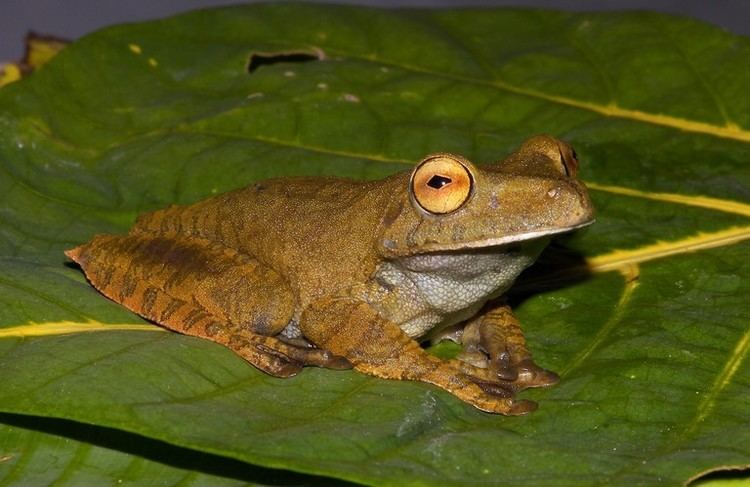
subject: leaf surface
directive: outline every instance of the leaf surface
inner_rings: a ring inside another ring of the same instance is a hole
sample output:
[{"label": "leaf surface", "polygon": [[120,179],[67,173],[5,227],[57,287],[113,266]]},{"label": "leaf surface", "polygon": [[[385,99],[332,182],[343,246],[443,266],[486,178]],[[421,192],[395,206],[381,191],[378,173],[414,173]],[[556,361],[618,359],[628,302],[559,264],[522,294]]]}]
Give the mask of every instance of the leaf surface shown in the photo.
[{"label": "leaf surface", "polygon": [[[278,4],[201,11],[161,21],[108,28],[74,43],[30,77],[0,91],[0,412],[83,422],[253,464],[374,484],[585,485],[683,482],[709,469],[750,464],[748,417],[750,326],[750,164],[750,41],[694,21],[651,14],[571,14],[527,10],[393,11],[346,7]],[[310,369],[287,381],[265,376],[219,345],[162,331],[98,295],[61,253],[97,233],[124,232],[140,212],[176,203],[186,203],[267,177],[305,174],[376,178],[407,168],[431,151],[458,152],[481,164],[503,157],[529,135],[546,132],[568,140],[577,148],[598,214],[597,224],[551,248],[521,282],[513,298],[538,363],[563,374],[557,387],[523,394],[540,402],[540,410],[525,418],[486,415],[427,385],[374,379],[354,373]],[[97,467],[117,479],[116,469],[97,459]],[[254,53],[270,60],[247,70]]]},{"label": "leaf surface", "polygon": [[53,483],[64,485],[203,485],[220,486],[257,485],[317,485],[322,482],[317,477],[251,466],[243,462],[176,447],[162,442],[107,428],[95,427],[69,421],[26,416],[0,414],[0,477],[3,485],[49,485]]}]

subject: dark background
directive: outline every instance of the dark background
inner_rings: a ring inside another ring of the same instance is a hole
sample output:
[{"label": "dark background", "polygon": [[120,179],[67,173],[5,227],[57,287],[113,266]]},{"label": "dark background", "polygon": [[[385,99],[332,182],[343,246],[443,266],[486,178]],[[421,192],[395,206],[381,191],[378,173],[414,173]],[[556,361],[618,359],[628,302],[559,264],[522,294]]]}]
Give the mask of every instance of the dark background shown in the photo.
[{"label": "dark background", "polygon": [[[76,38],[107,25],[157,18],[192,9],[236,3],[254,3],[228,0],[171,0],[167,1],[141,0],[0,0],[0,62],[20,59],[23,53],[23,38],[28,30],[68,38]],[[580,11],[601,10],[652,10],[694,17],[713,23],[738,34],[750,35],[750,0],[597,0],[475,0],[469,1],[441,0],[339,0],[331,3],[347,3],[391,7],[404,6],[427,7],[496,6],[522,6]]]}]

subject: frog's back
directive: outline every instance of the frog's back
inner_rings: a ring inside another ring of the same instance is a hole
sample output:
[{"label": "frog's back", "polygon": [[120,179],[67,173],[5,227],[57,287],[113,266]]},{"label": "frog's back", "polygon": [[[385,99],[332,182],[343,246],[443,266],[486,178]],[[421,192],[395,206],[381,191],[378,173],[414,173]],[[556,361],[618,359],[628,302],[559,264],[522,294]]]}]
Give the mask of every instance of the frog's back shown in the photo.
[{"label": "frog's back", "polygon": [[267,231],[298,219],[309,221],[321,213],[332,215],[349,206],[363,191],[365,186],[372,183],[336,178],[299,178],[273,179],[259,182],[185,206],[177,205],[139,215],[131,233],[154,233],[163,236],[192,235],[219,241],[234,241],[232,237],[248,237],[246,232]]},{"label": "frog's back", "polygon": [[373,251],[374,233],[382,215],[384,202],[393,197],[388,180],[364,182],[332,178],[291,178],[264,181],[187,206],[175,206],[142,215],[130,233],[146,233],[168,238],[195,237],[215,242],[256,259],[285,277],[300,295],[317,290],[323,292],[331,286],[343,285],[345,278],[364,279],[363,275],[372,272],[370,263]]}]

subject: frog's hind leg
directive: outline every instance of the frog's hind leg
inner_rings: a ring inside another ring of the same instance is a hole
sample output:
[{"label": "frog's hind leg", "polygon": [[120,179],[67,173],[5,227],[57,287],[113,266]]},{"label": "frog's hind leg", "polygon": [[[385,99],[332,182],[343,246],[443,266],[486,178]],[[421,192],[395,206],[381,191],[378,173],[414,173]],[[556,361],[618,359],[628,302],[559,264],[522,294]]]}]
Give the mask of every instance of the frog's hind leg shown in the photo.
[{"label": "frog's hind leg", "polygon": [[294,375],[306,364],[335,368],[347,368],[349,362],[322,349],[297,347],[283,342],[275,337],[292,319],[295,304],[293,296],[280,276],[254,259],[206,240],[190,238],[168,239],[142,234],[121,236],[100,235],[88,243],[66,252],[69,257],[80,264],[91,283],[103,294],[133,311],[174,331],[211,340],[227,346],[258,368],[274,376],[287,377]]},{"label": "frog's hind leg", "polygon": [[396,324],[383,318],[365,302],[345,297],[321,298],[314,302],[304,311],[300,325],[305,336],[318,345],[347,358],[359,372],[387,379],[415,380],[433,384],[449,392],[464,401],[484,411],[510,415],[525,414],[537,408],[533,401],[514,399],[513,392],[500,384],[488,382],[470,373],[458,360],[443,360],[428,354]]}]

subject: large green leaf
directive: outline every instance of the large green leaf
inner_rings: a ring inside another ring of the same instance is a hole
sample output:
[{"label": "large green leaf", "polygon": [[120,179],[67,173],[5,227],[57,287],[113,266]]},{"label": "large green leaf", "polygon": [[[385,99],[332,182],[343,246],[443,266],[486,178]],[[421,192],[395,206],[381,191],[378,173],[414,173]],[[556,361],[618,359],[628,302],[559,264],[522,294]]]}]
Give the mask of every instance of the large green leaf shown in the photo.
[{"label": "large green leaf", "polygon": [[232,486],[253,484],[264,485],[328,485],[331,481],[312,476],[251,466],[243,462],[170,445],[162,442],[115,430],[62,420],[5,414],[0,414],[0,478],[2,485],[38,486],[47,485],[161,485],[165,486],[188,485]]},{"label": "large green leaf", "polygon": [[[162,21],[114,27],[77,41],[34,75],[0,90],[0,410],[17,446],[33,433],[11,418],[88,423],[94,430],[127,432],[132,442],[160,441],[204,455],[218,455],[258,465],[378,484],[588,484],[679,483],[710,469],[750,465],[750,366],[746,359],[750,345],[750,95],[750,41],[693,21],[650,14],[572,14],[518,10],[386,11],[346,7],[276,4],[198,12]],[[407,167],[430,151],[453,151],[483,163],[503,156],[528,136],[542,131],[565,138],[577,147],[598,213],[598,224],[552,248],[519,287],[514,299],[539,363],[562,373],[563,381],[553,389],[523,393],[541,404],[532,416],[510,418],[484,414],[427,385],[379,380],[353,373],[310,369],[288,381],[265,376],[217,344],[161,331],[98,295],[61,252],[99,232],[124,232],[140,211],[194,200],[269,176],[322,173],[372,179]],[[162,463],[153,449],[100,444],[68,427],[55,427],[29,442],[50,446],[57,436]],[[120,479],[122,459],[95,454],[99,479]],[[223,481],[197,464],[170,464],[169,479],[192,467],[203,484]],[[18,473],[0,450],[0,483]],[[261,482],[249,464],[246,477],[226,472],[229,477]],[[264,53],[266,62],[247,67],[253,53]],[[24,476],[43,470],[32,456]]]}]

